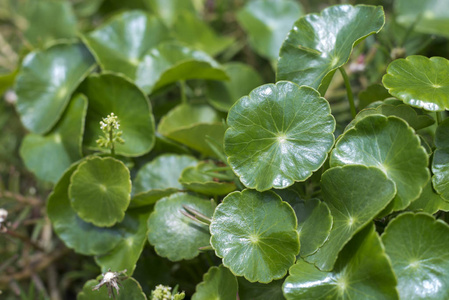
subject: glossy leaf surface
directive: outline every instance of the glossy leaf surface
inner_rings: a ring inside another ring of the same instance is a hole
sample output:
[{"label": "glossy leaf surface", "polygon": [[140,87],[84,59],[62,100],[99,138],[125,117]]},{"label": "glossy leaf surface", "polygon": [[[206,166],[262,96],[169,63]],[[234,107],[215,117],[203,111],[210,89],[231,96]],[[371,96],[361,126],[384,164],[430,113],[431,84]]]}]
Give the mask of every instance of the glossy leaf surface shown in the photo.
[{"label": "glossy leaf surface", "polygon": [[449,266],[449,254],[446,250],[449,246],[449,226],[442,221],[436,220],[431,216],[423,213],[416,214],[408,213],[404,213],[389,223],[382,237],[386,252],[390,258],[398,281],[398,289],[401,299],[447,299],[449,296],[449,278],[448,274]]},{"label": "glossy leaf surface", "polygon": [[223,65],[225,71],[230,77],[229,81],[209,81],[207,84],[207,94],[209,102],[213,107],[221,111],[228,111],[237,100],[242,97],[249,94],[253,89],[263,84],[263,80],[259,74],[250,66],[242,63],[232,62],[227,64]]},{"label": "glossy leaf surface", "polygon": [[244,277],[252,282],[258,281],[264,283],[268,283],[275,279],[280,279],[286,274],[287,270],[294,262],[299,251],[299,238],[296,230],[297,222],[293,209],[277,195],[270,191],[261,193],[253,190],[245,190],[241,192],[235,192],[228,195],[216,209],[210,226],[211,238],[211,244],[217,255],[223,259],[223,265],[227,266],[235,275]]},{"label": "glossy leaf surface", "polygon": [[406,27],[412,26],[415,31],[431,34],[436,34],[445,36],[449,36],[449,3],[445,1],[435,0],[419,1],[421,0],[398,0],[394,2],[394,10],[396,14],[396,21]]},{"label": "glossy leaf surface", "polygon": [[83,45],[74,43],[75,44],[57,44],[44,50],[32,52],[25,57],[18,75],[17,76],[15,89],[18,97],[16,107],[20,115],[23,125],[29,130],[35,133],[40,134],[46,133],[54,126],[61,116],[65,109],[71,97],[72,93],[86,76],[91,72],[95,65],[94,59]]},{"label": "glossy leaf surface", "polygon": [[238,21],[249,36],[249,41],[251,46],[257,53],[266,58],[273,61],[277,60],[280,48],[287,34],[291,29],[293,24],[302,14],[302,9],[298,2],[287,0],[278,1],[272,0],[258,0],[248,2],[237,14]]},{"label": "glossy leaf surface", "polygon": [[108,269],[115,270],[127,270],[126,274],[130,276],[133,274],[137,262],[142,252],[144,246],[147,240],[147,221],[150,211],[148,210],[137,209],[133,210],[128,210],[124,220],[121,225],[125,227],[121,241],[109,252],[107,254],[95,257],[95,261],[101,268],[102,273],[108,272]]},{"label": "glossy leaf surface", "polygon": [[440,195],[436,193],[432,187],[432,183],[430,180],[424,188],[423,191],[419,197],[419,198],[415,200],[411,203],[407,209],[408,210],[427,213],[432,214],[436,213],[438,210],[449,211],[449,203],[442,199]]},{"label": "glossy leaf surface", "polygon": [[181,104],[174,108],[161,119],[158,128],[158,132],[167,137],[196,150],[207,156],[215,156],[215,154],[210,147],[205,138],[208,136],[217,141],[222,141],[225,129],[220,115],[208,105]]},{"label": "glossy leaf surface", "polygon": [[379,169],[374,167],[367,167],[359,165],[350,165],[350,166],[331,168],[323,174],[321,181],[323,199],[328,206],[333,217],[333,226],[327,241],[317,252],[305,258],[307,262],[314,263],[320,270],[329,271],[333,268],[340,251],[351,238],[385,208],[394,197],[396,190],[394,183]]},{"label": "glossy leaf surface", "polygon": [[[237,188],[233,182],[227,182],[219,181],[218,178],[214,177],[214,169],[218,167],[212,162],[201,162],[194,166],[188,167],[183,170],[179,179],[179,182],[186,187],[186,188],[195,192],[207,195],[225,195],[235,190]],[[225,175],[220,173],[216,173],[216,176]]]},{"label": "glossy leaf surface", "polygon": [[432,166],[432,171],[434,175],[432,179],[433,186],[443,199],[449,202],[449,136],[449,119],[445,119],[438,127],[436,131],[435,140],[436,148],[433,159]]},{"label": "glossy leaf surface", "polygon": [[226,80],[228,77],[223,69],[215,60],[205,53],[201,51],[188,48],[180,44],[171,42],[162,43],[145,54],[141,63],[139,63],[136,75],[136,83],[144,92],[149,93],[169,84],[182,80],[196,79],[219,80]]},{"label": "glossy leaf surface", "polygon": [[365,229],[358,233],[344,248],[339,256],[334,268],[331,272],[324,272],[319,270],[314,266],[300,259],[289,271],[289,275],[283,285],[284,294],[287,299],[390,299],[399,299],[396,288],[396,280],[390,263],[386,255],[380,240],[374,229],[374,225],[368,225]]},{"label": "glossy leaf surface", "polygon": [[[133,278],[129,278],[123,281],[120,281],[121,286],[118,295],[113,299],[120,300],[127,300],[131,299],[136,300],[147,300],[147,298],[143,292],[141,287],[139,283]],[[101,278],[100,276],[97,280],[90,280],[84,284],[82,291],[78,295],[76,300],[107,300],[112,299],[108,294],[106,285],[102,286],[99,290],[91,290],[100,282]],[[123,271],[121,270],[110,270],[113,271]],[[114,293],[117,294],[115,291],[114,289]]]},{"label": "glossy leaf surface", "polygon": [[395,182],[397,190],[397,195],[393,204],[395,210],[399,210],[408,206],[410,202],[418,198],[424,187],[429,179],[428,158],[426,151],[421,145],[419,138],[414,134],[414,130],[408,126],[406,122],[394,116],[388,117],[377,115],[371,115],[362,119],[351,129],[347,131],[337,142],[335,148],[332,152],[330,159],[330,166],[356,165],[374,166],[382,170],[389,178]]},{"label": "glossy leaf surface", "polygon": [[26,136],[23,140],[20,149],[20,154],[27,168],[31,170],[40,180],[56,183],[65,170],[73,163],[81,158],[81,147],[84,128],[84,124],[87,108],[87,99],[82,95],[77,95],[72,99],[62,117],[51,131],[44,136],[31,133]]},{"label": "glossy leaf surface", "polygon": [[122,136],[124,144],[116,143],[115,148],[115,153],[127,156],[140,156],[150,151],[154,144],[155,140],[155,126],[151,106],[147,97],[132,83],[123,77],[112,74],[103,74],[99,75],[93,75],[87,78],[81,87],[81,91],[88,97],[89,103],[86,122],[86,128],[84,145],[91,149],[105,151],[109,152],[109,149],[99,148],[96,141],[102,133],[99,122],[112,112],[117,116],[120,122],[120,126],[119,130],[123,132]]},{"label": "glossy leaf surface", "polygon": [[157,18],[142,11],[128,11],[117,15],[100,27],[84,36],[85,41],[96,57],[102,69],[122,73],[132,80],[136,79],[136,73],[137,67],[148,50],[156,46],[162,41],[167,40],[168,32],[167,28]]},{"label": "glossy leaf surface", "polygon": [[226,299],[227,300],[236,299],[238,286],[236,277],[225,267],[222,264],[218,267],[211,267],[206,274],[204,274],[202,282],[196,286],[196,291],[192,296],[192,300]]},{"label": "glossy leaf surface", "polygon": [[245,186],[261,191],[273,188],[284,188],[290,186],[296,181],[304,181],[323,164],[334,142],[333,132],[335,128],[335,121],[330,112],[329,104],[316,90],[304,86],[300,87],[292,82],[281,81],[275,84],[268,84],[258,87],[247,96],[240,99],[229,111],[227,122],[229,127],[225,134],[225,151],[228,156],[228,162]]},{"label": "glossy leaf surface", "polygon": [[83,220],[100,227],[109,227],[123,220],[125,213],[130,201],[131,183],[129,170],[122,162],[110,157],[102,158],[98,157],[94,157],[81,162],[76,171],[72,174],[69,189],[69,195],[72,207]]},{"label": "glossy leaf surface", "polygon": [[[301,18],[296,22],[283,44],[280,51],[277,72],[277,80],[289,80],[301,85],[306,85],[317,89],[321,92],[325,91],[332,75],[335,70],[347,62],[351,54],[354,45],[370,35],[379,32],[384,24],[384,13],[382,7],[362,5],[355,6],[347,5],[337,5],[326,8],[319,14],[310,14]],[[324,79],[325,84],[321,85]]]},{"label": "glossy leaf surface", "polygon": [[441,111],[449,108],[449,61],[441,57],[434,57],[428,58],[423,56],[413,55],[403,59],[398,59],[389,64],[387,70],[387,74],[384,75],[382,81],[384,85],[389,91],[389,93],[410,105],[432,111]]},{"label": "glossy leaf surface", "polygon": [[208,217],[212,216],[215,206],[212,202],[186,193],[177,193],[165,198],[159,200],[156,204],[153,212],[148,219],[148,240],[154,247],[159,256],[165,257],[172,261],[177,261],[185,259],[191,259],[197,256],[201,251],[197,248],[208,246],[210,237],[207,226],[198,223],[183,215],[180,211],[185,211],[184,206],[195,210]]},{"label": "glossy leaf surface", "polygon": [[83,221],[72,208],[68,194],[70,179],[73,173],[77,168],[79,164],[74,164],[67,170],[58,182],[47,200],[47,214],[52,223],[54,230],[67,247],[74,249],[75,252],[85,255],[100,255],[108,252],[114,248],[121,240],[123,236],[121,229],[116,226],[109,228],[103,228],[97,227],[90,223]]}]

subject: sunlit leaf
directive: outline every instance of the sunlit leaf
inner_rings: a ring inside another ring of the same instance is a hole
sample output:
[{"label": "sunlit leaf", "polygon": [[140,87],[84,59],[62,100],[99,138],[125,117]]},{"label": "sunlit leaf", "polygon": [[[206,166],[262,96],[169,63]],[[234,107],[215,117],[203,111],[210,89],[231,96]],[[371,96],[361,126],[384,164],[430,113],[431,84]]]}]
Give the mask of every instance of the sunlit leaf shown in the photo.
[{"label": "sunlit leaf", "polygon": [[261,191],[273,188],[284,188],[290,186],[296,181],[304,181],[323,164],[334,142],[333,132],[335,128],[335,121],[330,112],[329,104],[316,90],[304,86],[300,87],[292,82],[281,81],[275,84],[268,84],[258,87],[247,96],[240,99],[230,110],[227,118],[228,128],[225,135],[225,149],[229,163],[244,185]]},{"label": "sunlit leaf", "polygon": [[82,80],[91,72],[94,67],[94,59],[83,45],[75,43],[66,43],[62,44],[57,44],[44,50],[32,52],[25,57],[18,75],[17,74],[15,90],[18,97],[16,107],[20,115],[22,123],[26,128],[35,133],[40,134],[46,133],[54,126],[61,116],[65,109],[71,97],[72,92],[76,89]]},{"label": "sunlit leaf", "polygon": [[398,289],[401,299],[448,299],[449,295],[449,278],[448,274],[449,266],[449,253],[446,251],[449,246],[449,225],[440,220],[435,220],[432,216],[422,213],[417,214],[409,213],[404,213],[390,222],[382,236],[382,242],[384,243],[386,252],[390,258],[398,281]]},{"label": "sunlit leaf", "polygon": [[253,190],[245,190],[241,192],[230,193],[217,208],[214,213],[212,222],[210,226],[211,238],[211,244],[217,255],[223,259],[223,263],[237,276],[243,276],[251,282],[257,282],[267,283],[285,276],[287,270],[294,262],[299,251],[299,238],[296,230],[297,222],[293,209],[277,195],[270,191],[261,193]]},{"label": "sunlit leaf", "polygon": [[384,209],[394,197],[396,190],[394,183],[379,169],[374,167],[367,167],[359,165],[348,165],[348,166],[332,168],[325,172],[322,177],[321,183],[323,198],[330,210],[333,218],[333,226],[330,232],[328,239],[317,252],[305,258],[306,262],[314,263],[320,270],[327,271],[332,270],[336,261],[340,251],[351,238],[368,223],[376,217],[376,215]]},{"label": "sunlit leaf", "polygon": [[382,79],[384,86],[388,89],[389,93],[408,104],[416,107],[423,108],[430,111],[441,111],[449,108],[449,61],[441,57],[434,57],[428,58],[423,56],[413,55],[403,59],[398,59],[392,62],[387,68],[387,72]]},{"label": "sunlit leaf", "polygon": [[180,14],[184,12],[188,12],[193,13],[196,11],[195,8],[194,1],[190,0],[146,0],[146,1],[153,12],[161,18],[165,24],[169,27],[173,26]]},{"label": "sunlit leaf", "polygon": [[23,140],[20,149],[20,154],[27,168],[33,172],[39,179],[55,183],[70,165],[81,158],[81,151],[82,137],[84,129],[84,124],[87,108],[87,99],[82,95],[77,95],[72,99],[62,117],[51,131],[43,136],[41,135],[30,133]]},{"label": "sunlit leaf", "polygon": [[227,268],[222,265],[218,267],[211,267],[207,273],[203,277],[203,281],[196,286],[196,292],[192,296],[192,300],[203,300],[218,299],[235,300],[237,296],[237,289],[238,287],[236,278]]}]

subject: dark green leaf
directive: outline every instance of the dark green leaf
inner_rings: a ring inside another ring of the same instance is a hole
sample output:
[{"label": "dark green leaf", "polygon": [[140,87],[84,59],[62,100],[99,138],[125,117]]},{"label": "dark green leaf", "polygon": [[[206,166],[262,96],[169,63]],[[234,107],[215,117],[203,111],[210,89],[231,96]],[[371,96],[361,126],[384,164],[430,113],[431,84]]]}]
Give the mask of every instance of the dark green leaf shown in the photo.
[{"label": "dark green leaf", "polygon": [[409,205],[408,210],[416,211],[420,211],[432,214],[436,213],[438,210],[449,211],[449,203],[443,200],[440,195],[435,192],[432,187],[432,183],[430,180],[424,188],[423,191],[419,197],[419,198],[415,200]]},{"label": "dark green leaf", "polygon": [[433,159],[432,166],[432,171],[434,175],[432,179],[433,186],[437,192],[444,200],[449,202],[449,160],[449,119],[445,119],[438,127],[436,131],[435,140],[436,148]]},{"label": "dark green leaf", "polygon": [[246,280],[246,279],[242,277],[238,277],[239,289],[239,300],[255,300],[253,299],[261,300],[283,300],[285,299],[283,295],[282,289],[283,279],[273,281],[267,284],[256,282],[250,282]]},{"label": "dark green leaf", "polygon": [[[133,278],[129,278],[120,282],[121,286],[118,295],[113,299],[120,300],[147,300],[147,298],[143,292],[141,287],[139,283]],[[111,298],[108,294],[106,285],[102,286],[99,290],[91,290],[100,282],[101,278],[100,276],[97,280],[88,280],[83,287],[82,291],[77,295],[77,300],[110,300]],[[123,271],[121,270],[110,270],[113,271]],[[115,291],[114,289],[114,293],[117,294]]]}]

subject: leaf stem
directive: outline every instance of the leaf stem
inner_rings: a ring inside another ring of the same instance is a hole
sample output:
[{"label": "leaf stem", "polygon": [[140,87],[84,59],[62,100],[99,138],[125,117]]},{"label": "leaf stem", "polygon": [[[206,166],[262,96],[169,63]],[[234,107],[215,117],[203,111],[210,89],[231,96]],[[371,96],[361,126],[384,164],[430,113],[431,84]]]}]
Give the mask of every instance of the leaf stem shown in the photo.
[{"label": "leaf stem", "polygon": [[113,128],[111,128],[109,132],[109,138],[111,142],[111,155],[114,156],[115,156],[115,146],[113,138]]},{"label": "leaf stem", "polygon": [[180,85],[181,99],[183,104],[187,104],[186,89],[186,85],[185,80],[181,80],[179,81]]},{"label": "leaf stem", "polygon": [[350,109],[352,117],[355,118],[357,112],[356,111],[355,105],[354,103],[354,99],[348,76],[346,72],[343,67],[340,67],[339,69],[341,73],[344,80],[345,85],[347,93],[348,99],[350,105]]},{"label": "leaf stem", "polygon": [[442,123],[441,122],[444,120],[444,116],[442,111],[438,111],[437,113],[436,111],[436,116],[438,125]]}]

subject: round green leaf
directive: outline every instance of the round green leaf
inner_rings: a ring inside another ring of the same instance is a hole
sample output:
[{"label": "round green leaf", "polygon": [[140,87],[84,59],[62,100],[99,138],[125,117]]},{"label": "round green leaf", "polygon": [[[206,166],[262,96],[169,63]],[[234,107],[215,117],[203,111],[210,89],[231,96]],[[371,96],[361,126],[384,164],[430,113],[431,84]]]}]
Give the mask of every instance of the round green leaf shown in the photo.
[{"label": "round green leaf", "polygon": [[54,230],[67,247],[74,249],[75,252],[85,255],[100,255],[106,253],[111,250],[122,240],[123,234],[122,230],[117,226],[110,228],[101,228],[93,225],[82,220],[72,208],[70,202],[68,195],[68,191],[71,177],[74,172],[77,168],[79,164],[74,164],[67,170],[56,185],[53,191],[50,195],[47,202],[47,213],[52,223]]},{"label": "round green leaf", "polygon": [[192,300],[196,300],[225,299],[227,300],[236,299],[238,286],[236,277],[225,267],[222,264],[218,267],[211,267],[207,273],[203,277],[203,282],[202,282],[196,286],[196,292],[192,296]]},{"label": "round green leaf", "polygon": [[442,35],[448,37],[449,35],[449,3],[445,1],[435,0],[428,0],[424,1],[418,0],[396,0],[394,2],[395,20],[400,24],[406,27],[412,27],[414,31],[425,33]]},{"label": "round green leaf", "polygon": [[255,88],[263,84],[263,80],[259,74],[251,66],[237,62],[233,62],[223,65],[223,66],[230,79],[229,81],[209,81],[207,84],[207,94],[209,102],[215,109],[227,112],[238,99],[250,93]]},{"label": "round green leaf", "polygon": [[177,41],[184,43],[192,48],[200,50],[212,56],[215,56],[230,46],[234,42],[234,38],[219,36],[214,32],[208,24],[200,19],[196,14],[186,11],[178,15],[174,22],[172,30],[173,34]]},{"label": "round green leaf", "polygon": [[85,42],[97,59],[103,69],[121,73],[133,80],[136,78],[136,72],[138,64],[142,61],[143,57],[149,49],[155,47],[161,42],[167,39],[168,31],[158,18],[149,15],[142,11],[127,11],[120,14],[116,15],[106,23],[84,36]]},{"label": "round green leaf", "polygon": [[206,137],[208,136],[214,140],[222,142],[225,129],[220,115],[213,109],[207,105],[182,104],[177,106],[164,116],[161,120],[158,127],[158,132],[167,137],[187,146],[200,152],[206,156],[215,156],[215,154],[207,142]]},{"label": "round green leaf", "polygon": [[211,238],[211,244],[217,255],[223,259],[223,265],[227,267],[237,276],[243,276],[251,282],[257,281],[267,283],[285,276],[287,270],[294,262],[299,251],[299,243],[298,234],[296,230],[297,222],[293,209],[277,195],[270,191],[261,193],[253,190],[245,190],[241,192],[234,192],[228,195],[216,209],[210,226]]},{"label": "round green leaf", "polygon": [[283,279],[273,281],[267,284],[263,283],[255,282],[250,282],[246,280],[246,279],[242,277],[238,277],[239,289],[238,287],[239,293],[239,300],[255,300],[253,299],[261,300],[283,300],[285,299],[283,295],[282,290]]},{"label": "round green leaf", "polygon": [[277,60],[279,54],[279,50],[287,34],[292,27],[293,23],[302,15],[302,9],[299,3],[291,0],[284,0],[280,1],[272,0],[258,0],[249,2],[237,13],[237,18],[239,22],[248,35],[251,47],[260,55],[268,59],[273,61]]},{"label": "round green leaf", "polygon": [[136,78],[136,83],[144,92],[149,93],[169,84],[182,80],[196,79],[217,80],[225,80],[229,78],[221,66],[212,58],[204,52],[197,50],[193,50],[182,45],[172,42],[160,43],[156,48],[151,49],[143,58],[137,69]]},{"label": "round green leaf", "polygon": [[425,213],[433,214],[437,212],[438,210],[449,211],[449,203],[443,200],[442,197],[433,190],[431,181],[429,181],[423,190],[421,194],[418,199],[414,200],[407,208],[407,210],[418,211],[427,212]]},{"label": "round green leaf", "polygon": [[449,201],[449,146],[449,119],[445,119],[437,128],[435,138],[436,149],[434,155],[432,165],[432,171],[434,175],[432,179],[433,186],[437,192],[445,201]]},{"label": "round green leaf", "polygon": [[287,299],[390,299],[395,300],[399,298],[396,288],[396,280],[390,263],[385,253],[379,237],[376,233],[373,226],[369,225],[362,231],[357,234],[344,248],[339,256],[334,268],[331,272],[324,272],[319,270],[314,266],[302,260],[298,261],[295,265],[290,268],[289,275],[285,281],[283,287],[284,294]]},{"label": "round green leaf", "polygon": [[117,143],[115,146],[116,153],[126,156],[140,156],[150,151],[154,145],[155,139],[155,126],[151,106],[148,99],[140,89],[123,77],[112,74],[102,74],[100,75],[93,75],[87,78],[81,87],[82,92],[87,96],[89,103],[86,121],[86,130],[84,138],[84,144],[90,149],[106,151],[105,149],[99,147],[96,142],[100,135],[103,135],[99,122],[112,112],[117,116],[120,122],[120,129],[123,133],[124,144]]},{"label": "round green leaf", "polygon": [[139,210],[128,210],[125,218],[121,225],[125,227],[123,231],[123,237],[114,249],[106,254],[94,258],[96,262],[101,268],[103,274],[109,270],[107,269],[116,270],[127,270],[127,275],[131,276],[133,273],[137,262],[141,254],[147,239],[147,222],[150,212],[147,210],[137,209]]},{"label": "round green leaf", "polygon": [[77,21],[70,2],[62,1],[34,0],[32,1],[26,1],[25,15],[27,27],[24,33],[25,38],[32,44],[35,46],[43,46],[48,45],[52,42],[59,39],[76,38],[77,28],[76,29]]},{"label": "round green leaf", "polygon": [[[216,172],[214,170],[217,166],[213,162],[200,162],[195,166],[191,166],[184,169],[179,178],[179,182],[183,185],[188,189],[198,193],[215,196],[216,195],[225,195],[235,190],[236,188],[234,182],[221,182],[217,180],[221,178],[218,176],[226,176],[225,174]],[[233,178],[230,178],[231,181]]]},{"label": "round green leaf", "polygon": [[148,219],[148,240],[154,247],[159,256],[165,257],[172,261],[177,261],[185,259],[191,259],[197,256],[200,252],[199,248],[209,245],[210,235],[206,226],[194,221],[182,214],[186,207],[193,209],[208,217],[211,217],[216,206],[211,202],[195,196],[184,193],[177,193],[165,198],[159,200],[156,204],[153,212]]},{"label": "round green leaf", "polygon": [[335,70],[347,62],[355,45],[368,36],[378,32],[382,29],[385,19],[382,6],[375,6],[359,5],[355,6],[347,5],[336,5],[325,9],[319,14],[309,14],[299,19],[294,25],[284,42],[280,51],[277,72],[276,76],[277,80],[289,80],[301,85],[306,85],[318,89],[323,93],[326,89]]},{"label": "round green leaf", "polygon": [[386,116],[395,116],[400,118],[407,122],[411,127],[417,130],[430,126],[436,122],[431,116],[424,114],[418,114],[415,109],[405,104],[398,105],[382,104],[374,108],[365,109],[359,112],[354,120],[347,126],[345,130],[352,128],[356,122],[365,117],[369,115],[380,114]]},{"label": "round green leaf", "polygon": [[84,129],[84,124],[87,108],[87,99],[82,95],[77,95],[71,101],[61,118],[52,130],[44,136],[31,133],[26,136],[23,140],[20,149],[20,154],[28,170],[31,170],[40,180],[56,183],[65,170],[74,162],[81,158],[81,151],[82,137]]},{"label": "round green leaf", "polygon": [[388,205],[396,193],[396,189],[394,184],[380,169],[373,167],[367,167],[359,165],[348,165],[348,166],[332,168],[325,172],[321,179],[321,183],[323,199],[330,209],[333,219],[333,226],[330,232],[327,242],[313,254],[305,258],[306,262],[314,263],[320,270],[327,271],[331,271],[341,250],[350,239]]},{"label": "round green leaf", "polygon": [[417,214],[409,213],[404,213],[390,222],[382,236],[382,242],[384,243],[386,252],[390,258],[396,275],[398,280],[398,289],[401,299],[449,299],[449,253],[447,250],[449,247],[449,226],[441,220],[435,220],[432,216],[421,213]]},{"label": "round green leaf", "polygon": [[331,167],[351,164],[356,165],[375,166],[382,170],[390,179],[394,181],[397,189],[397,194],[393,204],[393,210],[399,210],[404,209],[414,200],[418,198],[429,179],[428,160],[428,156],[419,139],[412,128],[408,126],[406,122],[399,118],[393,116],[387,117],[379,115],[372,115],[364,118],[357,122],[354,127],[344,133],[337,142],[330,158],[330,163]]},{"label": "round green leaf", "polygon": [[[147,298],[143,292],[141,287],[139,283],[133,278],[128,278],[125,280],[119,281],[121,285],[119,291],[118,296],[114,289],[114,294],[117,296],[113,299],[120,300],[147,300]],[[111,298],[108,294],[108,289],[106,285],[102,286],[99,290],[92,290],[100,281],[102,277],[100,276],[95,280],[91,280],[87,281],[83,287],[82,291],[77,295],[77,300],[110,300]],[[110,270],[114,272],[123,270]]]},{"label": "round green leaf", "polygon": [[172,27],[175,22],[179,16],[181,14],[186,11],[194,13],[198,7],[194,7],[198,5],[198,1],[186,0],[151,0],[146,2],[151,10],[157,15],[158,15],[161,19],[168,27]]},{"label": "round green leaf", "polygon": [[25,127],[34,133],[41,134],[48,132],[56,123],[59,119],[64,111],[71,97],[72,92],[76,89],[81,81],[92,71],[95,66],[93,58],[83,45],[76,43],[65,43],[56,45],[41,51],[34,51],[27,55],[23,61],[21,68],[17,76],[15,90],[18,96],[16,107],[22,122]]},{"label": "round green leaf", "polygon": [[77,169],[71,177],[71,182],[69,188],[69,195],[73,209],[77,212],[78,216],[84,220],[100,227],[109,227],[123,220],[125,213],[130,201],[131,183],[129,169],[120,161],[110,157],[101,158],[99,157],[93,157],[80,163]]},{"label": "round green leaf", "polygon": [[398,59],[393,61],[387,68],[387,72],[382,79],[384,86],[388,89],[390,94],[410,105],[432,111],[441,111],[449,108],[449,61],[441,57],[436,57],[428,58],[423,56],[413,55],[403,59]]},{"label": "round green leaf", "polygon": [[261,191],[273,188],[284,188],[290,186],[296,181],[304,181],[322,166],[334,142],[333,132],[335,128],[335,121],[330,112],[329,104],[316,90],[304,86],[300,87],[292,82],[281,81],[275,84],[268,84],[258,87],[247,96],[240,99],[229,111],[227,122],[229,127],[225,134],[225,149],[229,163],[244,185]]}]

